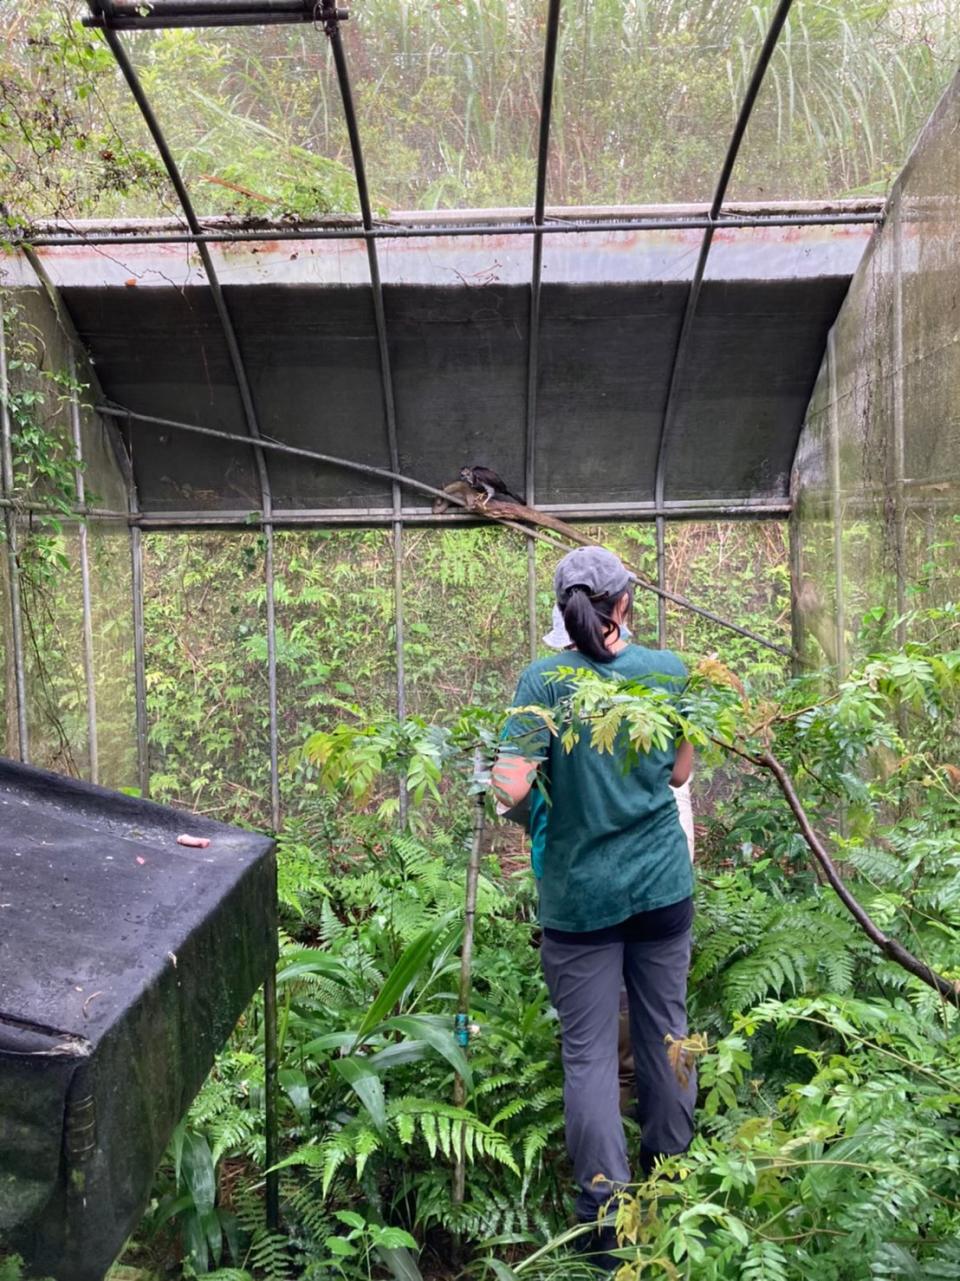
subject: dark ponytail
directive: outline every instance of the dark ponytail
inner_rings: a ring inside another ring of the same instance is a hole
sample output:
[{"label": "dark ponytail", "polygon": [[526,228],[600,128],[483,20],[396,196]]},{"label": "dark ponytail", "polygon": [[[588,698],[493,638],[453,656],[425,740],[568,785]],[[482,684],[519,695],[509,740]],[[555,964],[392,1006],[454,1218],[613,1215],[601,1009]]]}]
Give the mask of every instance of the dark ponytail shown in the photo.
[{"label": "dark ponytail", "polygon": [[609,636],[619,633],[619,625],[613,616],[614,609],[623,594],[590,596],[587,586],[576,584],[567,591],[561,605],[566,631],[579,652],[594,661],[604,663],[611,661],[615,654],[606,646]]}]

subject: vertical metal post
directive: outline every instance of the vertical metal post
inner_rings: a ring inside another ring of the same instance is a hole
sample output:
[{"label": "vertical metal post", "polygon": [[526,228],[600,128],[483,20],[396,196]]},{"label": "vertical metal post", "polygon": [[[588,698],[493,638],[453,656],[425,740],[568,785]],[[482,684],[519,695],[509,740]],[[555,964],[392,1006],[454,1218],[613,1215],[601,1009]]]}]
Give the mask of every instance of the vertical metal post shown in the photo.
[{"label": "vertical metal post", "polygon": [[149,797],[150,785],[148,742],[148,727],[146,701],[143,567],[142,534],[139,526],[133,525],[130,530],[131,546],[134,641],[134,661],[138,779],[139,790],[143,797]]},{"label": "vertical metal post", "polygon": [[[138,786],[143,797],[149,797],[150,784],[146,690],[144,599],[142,532],[138,524],[131,524],[130,531],[134,640],[135,708],[138,769]],[[133,464],[133,439],[128,422],[126,445],[130,464],[127,471],[128,491],[128,503],[131,513],[135,515],[140,511]]]},{"label": "vertical metal post", "polygon": [[[18,534],[16,510],[11,506],[5,506],[4,515],[7,550],[11,627],[17,711],[19,757],[24,762],[29,760],[25,666],[18,553]],[[0,299],[0,473],[4,498],[10,502],[14,496],[11,426],[8,398],[8,375],[5,322],[2,299]]]},{"label": "vertical metal post", "polygon": [[279,1084],[278,1079],[279,1064],[278,1057],[276,961],[274,957],[264,981],[265,1097],[265,1160],[267,1171],[265,1178],[266,1206],[266,1223],[269,1231],[278,1231],[280,1221],[279,1202],[279,1171],[274,1168],[279,1158],[278,1123]]},{"label": "vertical metal post", "polygon": [[[464,930],[461,948],[461,959],[455,1032],[458,1042],[466,1055],[469,1044],[469,1012],[472,983],[472,970],[478,878],[485,821],[485,793],[481,789],[474,798],[474,819],[468,859],[465,892]],[[462,1204],[465,1198],[464,1130],[461,1126],[459,1151],[454,1168],[451,1199],[454,1204]],[[454,1077],[453,1104],[461,1109],[466,1103],[465,1081],[459,1072]],[[483,765],[482,754],[478,748],[474,755],[474,777],[479,778]]]},{"label": "vertical metal post", "polygon": [[788,524],[791,616],[791,638],[793,653],[791,661],[791,673],[794,677],[801,675],[803,670],[802,659],[804,640],[802,620],[796,604],[800,588],[802,573],[802,537],[800,519],[795,509],[791,514]]},{"label": "vertical metal post", "polygon": [[272,828],[276,832],[280,826],[279,758],[278,749],[278,708],[277,685],[275,593],[275,571],[274,560],[275,544],[273,523],[266,518],[270,498],[265,494],[263,498],[265,511],[264,529],[265,555],[264,559],[266,606],[268,698],[271,813]]},{"label": "vertical metal post", "polygon": [[396,670],[397,715],[399,720],[404,720],[406,716],[405,666],[404,655],[403,567],[403,526],[401,520],[397,519],[392,524],[392,547],[393,551]]},{"label": "vertical metal post", "polygon": [[[661,591],[666,591],[665,531],[665,518],[658,514],[655,521],[656,548],[657,584]],[[660,649],[666,648],[667,640],[666,599],[660,594],[657,601],[657,622],[658,644]]]},{"label": "vertical metal post", "polygon": [[[535,195],[533,217],[534,226],[531,271],[524,450],[524,495],[527,506],[534,507],[536,499],[535,469],[536,455],[536,431],[542,284],[543,231],[550,132],[558,46],[561,0],[549,0],[546,23],[543,73],[542,78]],[[536,658],[538,647],[536,552],[535,540],[527,539],[527,585],[528,643],[531,660]]]},{"label": "vertical metal post", "polygon": [[527,538],[527,600],[528,622],[528,639],[529,653],[531,660],[536,659],[539,645],[539,630],[537,614],[537,586],[536,541],[532,538]]},{"label": "vertical metal post", "polygon": [[[397,717],[400,722],[405,721],[407,713],[405,679],[403,579],[403,522],[398,518],[392,524],[392,546],[393,552],[396,688]],[[405,824],[408,811],[408,795],[406,786],[401,778],[398,794],[400,823]],[[398,486],[394,485],[394,515],[398,517],[400,500]]]},{"label": "vertical metal post", "polygon": [[[81,577],[83,628],[83,654],[87,701],[87,727],[90,782],[99,783],[97,709],[88,534],[88,520],[85,514],[81,514],[78,525],[79,555]],[[75,461],[75,486],[77,503],[82,512],[86,505],[83,450],[79,399],[76,391],[77,383],[76,359],[71,345],[68,357],[68,367],[71,384],[69,406]]]},{"label": "vertical metal post", "polygon": [[906,591],[907,553],[905,483],[905,420],[904,371],[902,219],[895,215],[892,222],[894,268],[893,295],[893,441],[895,536],[896,607],[897,611],[896,635],[898,646],[906,643]]},{"label": "vertical metal post", "polygon": [[835,583],[835,609],[834,613],[836,633],[837,674],[839,679],[844,679],[847,670],[843,558],[843,519],[840,475],[839,408],[837,398],[837,382],[835,333],[832,329],[828,335],[827,348],[829,391],[830,467],[831,483],[831,502],[833,522],[834,577]]},{"label": "vertical metal post", "polygon": [[[339,27],[340,18],[334,0],[322,0],[320,12],[332,51],[350,145],[363,227],[369,233],[373,227],[373,218],[363,154],[346,57]],[[371,285],[375,328],[377,335],[382,393],[390,468],[396,474],[400,469],[397,418],[382,284],[376,240],[368,236],[365,241]],[[402,498],[399,484],[396,480],[392,481],[394,588],[397,712],[400,719],[406,716],[403,596]],[[407,791],[401,782],[399,797],[401,822],[405,819],[407,810]]]}]

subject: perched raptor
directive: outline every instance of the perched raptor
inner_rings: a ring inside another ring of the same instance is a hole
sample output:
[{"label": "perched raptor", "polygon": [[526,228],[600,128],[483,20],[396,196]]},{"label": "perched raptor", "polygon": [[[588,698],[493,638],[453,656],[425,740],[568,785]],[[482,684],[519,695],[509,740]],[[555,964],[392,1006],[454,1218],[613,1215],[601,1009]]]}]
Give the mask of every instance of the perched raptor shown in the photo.
[{"label": "perched raptor", "polygon": [[480,496],[480,506],[485,506],[492,499],[512,501],[523,505],[524,500],[512,492],[498,473],[489,468],[479,465],[462,467],[459,474],[461,479],[473,488]]}]

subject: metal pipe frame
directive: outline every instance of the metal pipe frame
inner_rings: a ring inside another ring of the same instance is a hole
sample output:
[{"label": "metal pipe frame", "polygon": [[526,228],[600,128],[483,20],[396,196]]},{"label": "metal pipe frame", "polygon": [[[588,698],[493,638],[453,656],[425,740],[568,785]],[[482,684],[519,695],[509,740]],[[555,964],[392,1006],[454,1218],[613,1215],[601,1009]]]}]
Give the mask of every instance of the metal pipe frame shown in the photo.
[{"label": "metal pipe frame", "polygon": [[883,222],[883,211],[785,215],[660,217],[584,220],[545,220],[538,226],[531,221],[411,226],[375,224],[366,229],[363,225],[264,228],[158,232],[86,232],[42,234],[11,239],[15,247],[53,247],[186,244],[193,245],[275,241],[428,239],[457,237],[534,236],[574,234],[598,234],[703,230],[713,233],[718,230],[864,225],[875,226]]},{"label": "metal pipe frame", "polygon": [[[260,486],[264,528],[269,727],[271,814],[274,829],[278,828],[280,819],[276,658],[276,622],[275,617],[272,506],[272,493],[266,459],[259,446],[260,430],[248,377],[214,262],[206,243],[197,246],[219,319],[241,401],[250,444],[252,448]],[[136,72],[115,32],[105,26],[104,37],[142,115],[173,186],[190,231],[199,235],[202,230],[185,183]],[[268,1171],[266,1175],[266,1216],[268,1228],[275,1229],[279,1223],[279,1172],[274,1169],[277,1153],[277,1062],[267,1049],[265,1065],[265,1121]],[[263,984],[268,1048],[271,1032],[276,1043],[276,968],[272,964]],[[103,0],[90,0],[95,13],[103,17]],[[268,1010],[272,1012],[273,1026],[271,1030]]]},{"label": "metal pipe frame", "polygon": [[[676,418],[681,383],[685,373],[694,322],[710,250],[730,179],[748,123],[767,69],[772,58],[792,4],[792,0],[779,0],[758,57],[728,145],[710,209],[693,276],[690,283],[684,312],[674,354],[659,434],[655,475],[655,501],[659,512],[663,507],[665,488],[665,474],[669,437]],[[663,543],[664,533],[662,520],[658,520],[658,581],[663,576],[665,562]],[[665,612],[662,605],[658,617],[659,644],[664,647],[666,624]],[[665,588],[665,581],[658,584]]]},{"label": "metal pipe frame", "polygon": [[[84,668],[87,700],[87,726],[90,781],[96,785],[99,781],[98,734],[95,660],[94,651],[88,529],[87,519],[80,519],[77,530],[81,579],[83,647]],[[82,511],[86,504],[81,418],[77,387],[76,359],[71,345],[69,350],[68,365],[71,386],[69,400],[69,411],[75,463],[75,485],[77,505]]]},{"label": "metal pipe frame", "polygon": [[791,662],[791,674],[795,677],[801,676],[803,669],[803,662],[802,658],[805,638],[800,615],[796,607],[796,600],[802,575],[803,551],[801,522],[795,511],[791,514],[788,525],[788,549],[791,590],[791,645],[794,657]]},{"label": "metal pipe frame", "polygon": [[893,252],[893,443],[895,539],[896,605],[897,612],[896,635],[898,645],[903,646],[907,640],[906,616],[907,608],[906,589],[907,555],[905,482],[905,392],[904,385],[905,369],[903,327],[903,286],[902,219],[896,218],[892,226]]},{"label": "metal pipe frame", "polygon": [[274,25],[280,23],[310,23],[315,21],[315,0],[216,0],[215,4],[206,0],[152,0],[148,6],[140,4],[138,0],[102,0],[99,13],[82,19],[83,26],[104,30],[147,30],[171,27]]},{"label": "metal pipe frame", "polygon": [[[142,531],[139,523],[131,523],[131,561],[133,608],[136,729],[138,768],[138,781],[142,797],[149,797],[150,783],[148,727],[146,699],[146,676]],[[138,500],[135,485],[130,485],[130,503],[133,516],[138,512]]]},{"label": "metal pipe frame", "polygon": [[[662,500],[656,509],[655,524],[656,567],[658,588],[663,592],[666,588],[666,549],[665,520],[663,511],[659,509],[662,504]],[[658,597],[657,608],[657,627],[658,645],[661,649],[666,648],[667,638],[666,597],[662,594]]]},{"label": "metal pipe frame", "polygon": [[280,1221],[279,1172],[275,1167],[280,1158],[279,1135],[279,1073],[276,956],[274,952],[263,985],[264,1017],[264,1063],[265,1163],[267,1171],[265,1178],[265,1215],[267,1226],[272,1232],[278,1229]]},{"label": "metal pipe frame", "polygon": [[847,672],[845,619],[842,493],[840,483],[839,407],[837,400],[837,383],[835,329],[828,334],[827,349],[829,392],[829,429],[831,501],[833,532],[835,603],[834,613],[838,678],[843,679]]},{"label": "metal pipe frame", "polygon": [[[394,386],[387,334],[383,289],[376,240],[367,237],[366,244],[378,348],[381,385],[390,469],[395,475],[391,482],[393,514],[392,530],[396,685],[397,717],[402,721],[406,716],[403,592],[403,531],[401,489],[396,477],[400,470],[398,435]],[[332,50],[340,94],[348,133],[364,232],[373,230],[373,218],[361,141],[346,56],[339,27],[342,16],[334,0],[322,0],[321,15]],[[401,821],[405,819],[407,807],[406,790],[401,783],[399,799]]]},{"label": "metal pipe frame", "polygon": [[[533,222],[534,227],[529,308],[528,349],[524,442],[524,473],[525,499],[528,506],[534,507],[536,500],[535,474],[536,454],[536,433],[542,281],[543,233],[550,132],[561,7],[561,0],[549,0],[546,24],[544,62],[538,141],[536,180]],[[530,658],[535,659],[538,651],[536,546],[534,538],[527,541],[527,581],[528,639]]]},{"label": "metal pipe frame", "polygon": [[0,297],[0,476],[4,497],[11,505],[3,507],[7,548],[8,584],[10,604],[11,633],[17,713],[18,746],[20,761],[29,762],[29,745],[25,667],[25,657],[20,586],[17,517],[13,504],[14,479],[12,455],[12,435],[8,396],[9,390],[5,318],[2,299]]},{"label": "metal pipe frame", "polygon": [[[261,433],[247,373],[216,268],[207,245],[200,242],[197,247],[218,316],[240,398],[259,482],[264,516],[268,523],[272,508],[272,492],[265,458],[258,445]],[[104,28],[104,37],[144,119],[178,199],[191,233],[200,235],[202,228],[185,183],[136,72],[115,32],[108,26]],[[273,574],[273,529],[267,522],[265,530],[265,562],[267,653],[270,736],[270,778],[272,822],[275,828],[279,826],[279,779],[276,677],[276,634]],[[102,0],[92,0],[98,13],[103,14]]]},{"label": "metal pipe frame", "polygon": [[[275,509],[269,523],[278,529],[372,528],[393,525],[395,518],[391,508],[346,508],[342,509]],[[206,509],[167,512],[145,511],[127,518],[128,523],[145,530],[172,530],[215,528],[261,528],[265,524],[259,510],[246,511]],[[789,498],[778,501],[748,501],[718,505],[689,503],[677,500],[669,504],[664,515],[665,520],[785,520],[791,515],[792,507]],[[656,521],[657,515],[652,503],[636,503],[613,507],[606,505],[558,508],[555,513],[570,524],[635,522],[644,523]],[[407,508],[402,511],[401,522],[409,528],[489,528],[492,520],[471,514],[461,515],[455,513],[435,514],[426,508]]]}]

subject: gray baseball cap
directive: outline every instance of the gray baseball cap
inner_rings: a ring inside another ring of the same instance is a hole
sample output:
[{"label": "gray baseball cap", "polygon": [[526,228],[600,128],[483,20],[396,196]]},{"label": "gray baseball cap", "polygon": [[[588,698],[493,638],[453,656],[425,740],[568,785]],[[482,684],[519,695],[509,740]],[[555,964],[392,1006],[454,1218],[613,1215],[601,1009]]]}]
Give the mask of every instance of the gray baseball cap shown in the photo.
[{"label": "gray baseball cap", "polygon": [[578,585],[585,586],[592,596],[619,596],[633,583],[637,581],[636,576],[626,568],[615,554],[603,547],[580,547],[564,556],[557,566],[554,578],[554,588],[557,601],[561,604],[571,588]]}]

